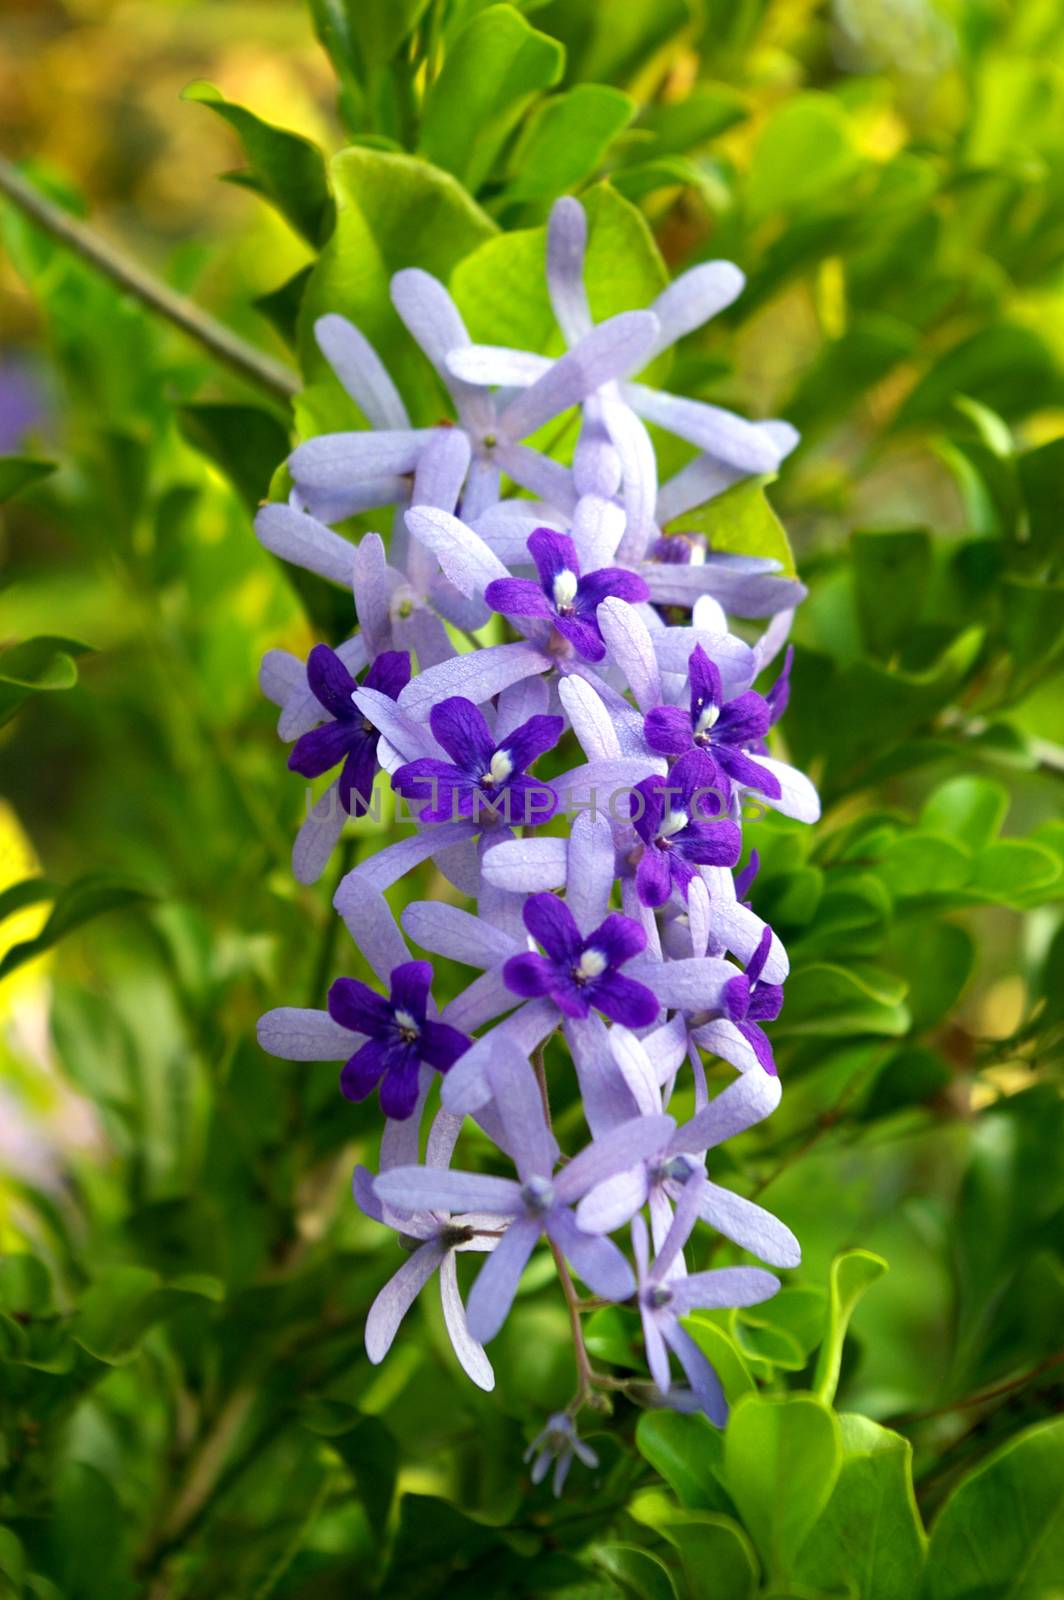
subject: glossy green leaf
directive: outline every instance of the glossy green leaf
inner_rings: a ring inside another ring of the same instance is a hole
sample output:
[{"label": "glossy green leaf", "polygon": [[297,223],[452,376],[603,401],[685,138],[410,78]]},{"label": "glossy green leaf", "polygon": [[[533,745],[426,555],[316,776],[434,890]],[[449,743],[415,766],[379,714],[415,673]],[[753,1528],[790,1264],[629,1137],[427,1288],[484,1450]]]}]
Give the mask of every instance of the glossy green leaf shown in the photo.
[{"label": "glossy green leaf", "polygon": [[[450,285],[472,338],[478,342],[520,346],[535,351],[561,350],[561,338],[549,302],[543,272],[546,247],[545,227],[502,234],[484,243],[456,267]],[[609,185],[599,184],[584,199],[589,233],[584,275],[593,316],[600,321],[622,311],[646,307],[662,291],[668,279],[664,264],[642,213]]]},{"label": "glossy green leaf", "polygon": [[711,549],[778,561],[784,574],[793,575],[795,570],[793,557],[785,530],[769,501],[760,480],[746,480],[711,500],[703,507],[677,518],[676,531],[696,531],[705,535]]},{"label": "glossy green leaf", "polygon": [[0,893],[0,922],[30,906],[54,899],[59,892],[59,887],[43,877],[33,877],[14,884]]},{"label": "glossy green leaf", "polygon": [[512,177],[503,196],[507,202],[548,201],[588,179],[597,171],[614,139],[626,127],[634,112],[634,104],[628,95],[606,85],[580,84],[567,92],[548,99],[530,120],[510,163]]},{"label": "glossy green leaf", "polygon": [[863,1249],[846,1250],[835,1257],[829,1270],[829,1294],[825,1330],[814,1377],[814,1392],[827,1403],[833,1401],[838,1384],[844,1342],[852,1314],[863,1295],[888,1268],[888,1263],[881,1257]]},{"label": "glossy green leaf", "polygon": [[12,946],[0,961],[0,978],[5,977],[22,965],[48,950],[68,934],[92,919],[107,912],[140,903],[151,897],[149,891],[104,873],[86,874],[57,893],[51,913],[41,932],[33,938]]},{"label": "glossy green leaf", "polygon": [[683,1563],[687,1594],[691,1600],[750,1600],[757,1588],[759,1572],[757,1558],[750,1541],[739,1524],[729,1517],[706,1513],[690,1514],[667,1524],[662,1531],[679,1552]]},{"label": "glossy green leaf", "polygon": [[1002,784],[981,776],[964,774],[952,778],[936,787],[923,806],[920,819],[922,826],[936,832],[946,834],[969,850],[978,851],[995,839],[1007,813],[1009,801],[1008,791]]},{"label": "glossy green leaf", "polygon": [[965,885],[972,876],[972,857],[968,849],[945,832],[936,834],[916,830],[900,834],[882,853],[880,868],[885,885],[894,896],[901,898],[919,898],[929,895],[948,893]]},{"label": "glossy green leaf", "polygon": [[792,211],[829,191],[852,175],[860,163],[847,116],[840,105],[827,95],[809,93],[784,101],[768,120],[758,142],[748,180],[747,197],[751,212],[758,217],[781,211]]},{"label": "glossy green leaf", "polygon": [[842,1445],[838,1422],[832,1410],[813,1395],[795,1394],[784,1397],[747,1395],[732,1411],[724,1439],[724,1474],[726,1484],[771,1578],[785,1577],[793,1571],[801,1545],[822,1514],[832,1493],[842,1462]]},{"label": "glossy green leaf", "polygon": [[253,511],[267,498],[272,474],[289,453],[290,442],[287,430],[273,413],[259,407],[214,403],[199,403],[182,406],[178,413],[181,428],[189,442],[220,467],[240,494],[248,508]]},{"label": "glossy green leaf", "polygon": [[647,106],[638,117],[638,128],[653,133],[656,154],[681,153],[694,149],[749,116],[749,103],[741,92],[724,83],[697,83],[683,99],[672,103],[657,103]]},{"label": "glossy green leaf", "polygon": [[728,1404],[734,1404],[744,1394],[754,1390],[754,1382],[739,1345],[708,1313],[696,1312],[684,1319],[684,1325],[694,1341],[710,1362],[721,1382]]},{"label": "glossy green leaf", "polygon": [[37,693],[65,690],[74,686],[79,677],[74,658],[89,652],[90,647],[75,640],[59,636],[43,635],[10,646],[0,652],[0,727],[11,719],[27,699]]},{"label": "glossy green leaf", "polygon": [[720,1433],[701,1415],[655,1410],[645,1412],[640,1416],[636,1430],[636,1443],[640,1452],[673,1489],[682,1506],[691,1509],[730,1510],[726,1492],[722,1489],[723,1447]]},{"label": "glossy green leaf", "polygon": [[878,979],[853,968],[818,962],[795,970],[790,977],[785,994],[784,1009],[774,1031],[776,1035],[793,1034],[848,1035],[865,1033],[899,1036],[908,1031],[910,1017],[893,984],[884,986],[882,973]]},{"label": "glossy green leaf", "polygon": [[887,657],[902,643],[921,613],[923,597],[927,594],[932,566],[931,537],[925,529],[858,531],[853,537],[853,563],[859,619],[867,647],[875,656]]},{"label": "glossy green leaf", "polygon": [[594,1562],[611,1576],[625,1595],[635,1596],[637,1600],[676,1600],[676,1590],[667,1567],[655,1555],[635,1545],[622,1543],[598,1544],[593,1553]]},{"label": "glossy green leaf", "polygon": [[912,1600],[919,1592],[927,1541],[915,1499],[912,1478],[912,1447],[909,1441],[862,1416],[843,1414],[839,1419],[844,1455],[838,1479],[829,1501],[801,1549],[795,1571],[799,1581],[829,1593],[855,1590],[862,1600]]},{"label": "glossy green leaf", "polygon": [[18,495],[22,490],[42,480],[57,469],[54,463],[28,456],[6,455],[0,457],[0,503],[4,503]]},{"label": "glossy green leaf", "polygon": [[117,1266],[103,1271],[81,1299],[72,1333],[79,1344],[100,1360],[113,1364],[120,1364],[132,1358],[145,1334],[156,1324],[197,1301],[222,1299],[223,1287],[215,1278],[199,1275],[187,1275],[165,1283],[158,1273],[141,1266]]},{"label": "glossy green leaf", "polygon": [[[413,157],[352,145],[333,159],[330,170],[338,208],[337,225],[309,280],[301,308],[299,330],[301,360],[308,379],[332,376],[313,338],[313,323],[324,313],[340,313],[351,319],[372,343],[398,383],[410,407],[421,389],[427,416],[438,416],[439,402],[422,354],[415,352],[390,302],[390,279],[399,269],[416,266],[446,281],[456,264],[496,229],[452,175]],[[352,405],[346,397],[342,414],[351,417]]]},{"label": "glossy green leaf", "polygon": [[1049,1600],[1058,1590],[1064,1570],[1064,1419],[1037,1426],[1012,1439],[955,1488],[933,1525],[926,1572],[927,1600],[958,1600],[975,1595],[992,1595],[995,1600]]},{"label": "glossy green leaf", "polygon": [[322,152],[302,136],[270,124],[245,108],[228,101],[214,85],[201,80],[186,87],[182,98],[209,107],[237,131],[249,163],[248,171],[238,175],[243,183],[271,201],[291,225],[313,246],[322,246],[332,230],[335,213],[327,182]]},{"label": "glossy green leaf", "polygon": [[535,94],[557,83],[564,67],[564,50],[553,38],[534,29],[512,5],[492,5],[475,15],[452,41],[442,69],[427,98],[423,113],[420,149],[429,160],[459,177],[474,193],[488,175],[507,136],[517,124]]},{"label": "glossy green leaf", "polygon": [[975,860],[969,886],[972,891],[991,900],[999,900],[1009,904],[1022,903],[1026,896],[1037,891],[1044,891],[1058,883],[1061,875],[1060,860],[1053,852],[1034,842],[1016,839],[999,839],[990,844]]}]

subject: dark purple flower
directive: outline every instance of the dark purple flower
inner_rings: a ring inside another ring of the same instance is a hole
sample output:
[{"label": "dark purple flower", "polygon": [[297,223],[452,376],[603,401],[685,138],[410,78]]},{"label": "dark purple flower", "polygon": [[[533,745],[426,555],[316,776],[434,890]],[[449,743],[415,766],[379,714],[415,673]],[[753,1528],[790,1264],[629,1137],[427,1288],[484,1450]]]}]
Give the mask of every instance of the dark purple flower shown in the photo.
[{"label": "dark purple flower", "polygon": [[420,814],[421,821],[438,822],[467,818],[504,821],[516,825],[547,821],[557,809],[557,796],[551,786],[527,776],[526,769],[540,755],[555,746],[565,729],[561,716],[535,715],[516,728],[498,744],[478,706],[457,695],[432,708],[429,719],[432,735],[453,759],[450,763],[432,758],[421,758],[405,764],[392,775],[393,788],[407,799],[429,801]]},{"label": "dark purple flower", "polygon": [[677,706],[655,706],[645,716],[644,729],[648,744],[659,753],[677,756],[694,748],[708,755],[728,777],[771,798],[779,799],[782,792],[776,776],[745,754],[745,746],[760,743],[774,719],[768,701],[755,691],[748,691],[725,703],[723,697],[720,673],[700,644],[689,657],[690,702],[689,711]]},{"label": "dark purple flower", "polygon": [[602,568],[582,575],[573,539],[569,536],[540,527],[530,535],[526,543],[539,575],[539,580],[507,578],[494,580],[484,590],[488,606],[506,615],[549,619],[554,627],[583,659],[599,662],[606,654],[596,615],[598,605],[610,595],[632,603],[645,601],[650,593],[644,580],[633,572],[620,568]]},{"label": "dark purple flower", "polygon": [[777,1071],[770,1041],[759,1023],[766,1020],[773,1020],[779,1015],[783,1000],[782,985],[760,982],[760,975],[771,948],[772,931],[766,927],[757,949],[748,964],[745,972],[728,981],[724,987],[722,1010],[725,1017],[730,1020],[751,1046],[764,1070],[775,1077]]},{"label": "dark purple flower", "polygon": [[411,1115],[417,1102],[419,1070],[423,1061],[443,1074],[471,1046],[471,1038],[450,1026],[427,1018],[427,1003],[433,976],[431,963],[411,960],[391,971],[391,994],[388,1000],[358,980],[342,977],[333,983],[328,994],[328,1011],[333,1020],[348,1030],[366,1035],[366,1040],[342,1068],[340,1087],[346,1097],[356,1102],[365,1099],[380,1082],[380,1105],[387,1116],[402,1121]]},{"label": "dark purple flower", "polygon": [[793,663],[794,647],[788,645],[781,672],[766,693],[765,699],[771,710],[771,725],[775,725],[786,711],[790,694],[790,675]]},{"label": "dark purple flower", "polygon": [[665,777],[653,776],[635,785],[630,801],[632,823],[644,846],[636,868],[636,890],[644,906],[659,907],[668,900],[674,888],[686,899],[687,889],[698,865],[733,867],[742,851],[740,829],[729,820],[711,820],[722,810],[718,769],[700,752],[694,749],[679,759]]},{"label": "dark purple flower", "polygon": [[645,949],[646,933],[637,922],[617,913],[610,913],[598,928],[584,939],[568,906],[551,892],[530,895],[522,912],[526,928],[546,954],[524,953],[508,958],[502,971],[505,984],[513,992],[527,998],[548,995],[566,1017],[585,1018],[595,1008],[613,1020],[635,1029],[651,1025],[660,1011],[658,999],[646,985],[622,975],[618,969]]},{"label": "dark purple flower", "polygon": [[[315,778],[343,763],[337,788],[343,809],[357,817],[366,813],[378,764],[377,757],[378,731],[351,700],[358,685],[334,650],[321,643],[311,651],[307,664],[307,677],[310,690],[332,719],[300,736],[289,756],[288,767],[308,778]],[[362,684],[395,700],[410,681],[411,667],[409,653],[389,651],[377,655],[368,670]]]}]

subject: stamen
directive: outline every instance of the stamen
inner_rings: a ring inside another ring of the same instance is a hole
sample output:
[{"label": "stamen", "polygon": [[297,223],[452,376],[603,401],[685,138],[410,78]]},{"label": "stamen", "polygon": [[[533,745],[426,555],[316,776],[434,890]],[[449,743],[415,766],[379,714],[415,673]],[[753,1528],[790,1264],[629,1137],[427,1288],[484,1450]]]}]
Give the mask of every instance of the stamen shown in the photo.
[{"label": "stamen", "polygon": [[394,1013],[394,1018],[404,1042],[411,1043],[418,1039],[420,1030],[416,1021],[409,1012],[401,1008],[395,1008]]},{"label": "stamen", "polygon": [[535,1215],[541,1215],[550,1209],[554,1202],[554,1191],[552,1183],[546,1178],[536,1176],[527,1181],[521,1189],[521,1198],[527,1210]]},{"label": "stamen", "polygon": [[514,771],[514,764],[509,752],[505,749],[500,749],[495,751],[491,759],[488,771],[481,775],[481,783],[489,788],[504,784]]},{"label": "stamen", "polygon": [[589,947],[582,952],[573,971],[578,982],[584,982],[597,977],[607,970],[609,963],[607,957],[598,949],[594,947]]},{"label": "stamen", "polygon": [[554,576],[552,590],[555,606],[559,612],[563,612],[571,608],[577,592],[579,581],[576,574],[568,569],[563,569]]},{"label": "stamen", "polygon": [[681,810],[674,810],[670,809],[660,827],[658,836],[659,840],[667,840],[687,826],[689,821],[688,814]]},{"label": "stamen", "polygon": [[710,703],[701,710],[695,726],[695,736],[707,733],[716,723],[720,715],[720,707]]}]

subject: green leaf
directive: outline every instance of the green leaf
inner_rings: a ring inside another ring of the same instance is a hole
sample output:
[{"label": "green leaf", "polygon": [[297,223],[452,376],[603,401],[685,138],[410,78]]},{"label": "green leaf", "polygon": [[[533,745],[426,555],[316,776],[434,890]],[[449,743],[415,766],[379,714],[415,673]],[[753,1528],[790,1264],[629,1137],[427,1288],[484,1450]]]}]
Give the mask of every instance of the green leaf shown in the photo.
[{"label": "green leaf", "polygon": [[1061,877],[1061,861],[1051,850],[1032,842],[1013,839],[998,839],[986,848],[975,860],[969,886],[972,892],[991,900],[1011,904],[1022,904],[1026,896],[1052,887]]},{"label": "green leaf", "polygon": [[858,613],[864,637],[870,653],[887,658],[902,644],[920,614],[923,598],[927,594],[932,566],[931,539],[925,529],[857,531],[852,540],[853,563]]},{"label": "green leaf", "polygon": [[756,147],[747,183],[747,201],[752,215],[757,219],[777,212],[792,212],[816,200],[849,178],[860,164],[847,116],[841,106],[827,94],[807,93],[783,101],[767,120]]},{"label": "green leaf", "polygon": [[298,338],[298,320],[303,297],[313,270],[312,264],[303,267],[273,290],[254,298],[251,303],[260,314],[264,316],[280,337],[293,350],[297,348]]},{"label": "green leaf", "polygon": [[883,852],[879,863],[883,882],[894,896],[901,898],[947,893],[967,884],[972,872],[972,861],[970,851],[947,835],[913,831],[900,834]]},{"label": "green leaf", "polygon": [[731,1510],[720,1477],[723,1461],[723,1447],[720,1433],[701,1414],[683,1414],[666,1410],[644,1412],[640,1417],[636,1429],[636,1443],[640,1452],[675,1492],[682,1506],[689,1509]]},{"label": "green leaf", "polygon": [[612,141],[626,127],[634,112],[634,102],[619,90],[600,84],[582,84],[550,99],[532,116],[509,165],[513,175],[503,197],[507,203],[552,199],[585,181],[598,170]]},{"label": "green leaf", "polygon": [[597,1546],[593,1552],[593,1561],[609,1574],[624,1592],[636,1596],[640,1600],[676,1600],[676,1590],[667,1567],[653,1554],[634,1545],[621,1543],[609,1543]]},{"label": "green leaf", "polygon": [[1005,637],[1018,666],[1031,667],[1059,654],[1064,636],[1064,583],[1051,581],[1044,577],[1031,580],[1010,574],[1002,584],[1001,592]]},{"label": "green leaf", "polygon": [[[517,346],[540,352],[561,350],[561,342],[547,293],[544,275],[546,243],[545,227],[502,234],[481,245],[455,269],[450,285],[473,341]],[[589,222],[585,277],[592,314],[598,322],[623,311],[644,308],[662,291],[668,281],[666,269],[642,213],[608,184],[599,184],[583,199]]]},{"label": "green leaf", "polygon": [[290,452],[290,439],[286,429],[273,413],[255,406],[214,403],[198,403],[178,407],[177,415],[182,432],[192,445],[220,467],[241,495],[248,508],[253,510],[267,497],[271,478],[278,465]]},{"label": "green leaf", "polygon": [[324,1437],[349,1469],[365,1508],[369,1524],[379,1541],[384,1541],[398,1480],[399,1452],[397,1441],[386,1425],[377,1416],[362,1416],[352,1407],[333,1402],[319,1402],[304,1409],[301,1420],[309,1430]]},{"label": "green leaf", "polygon": [[594,1312],[585,1322],[585,1342],[589,1351],[598,1358],[617,1365],[641,1371],[645,1369],[645,1364],[639,1314],[620,1306],[608,1306]]},{"label": "green leaf", "polygon": [[1059,396],[1059,381],[1055,372],[1052,356],[1044,340],[1029,328],[1001,323],[984,327],[951,348],[935,362],[903,402],[895,420],[898,427],[949,419],[957,396],[965,395],[976,399],[1006,419],[1026,415]]},{"label": "green leaf", "polygon": [[131,1359],[144,1336],[153,1326],[198,1300],[219,1301],[223,1296],[223,1286],[214,1278],[190,1274],[165,1284],[159,1274],[145,1267],[131,1265],[107,1268],[82,1297],[72,1329],[75,1340],[98,1359],[115,1366]]},{"label": "green leaf", "polygon": [[910,1020],[907,1009],[899,1000],[896,992],[879,981],[889,975],[879,973],[874,979],[867,971],[828,963],[814,963],[793,971],[786,988],[783,1013],[774,1030],[777,1036],[818,1034],[834,1036],[861,1033],[900,1036],[908,1031]]},{"label": "green leaf", "polygon": [[364,72],[369,73],[393,60],[401,46],[418,24],[429,5],[429,0],[344,0],[343,6],[349,30],[349,36]]},{"label": "green leaf", "polygon": [[1013,1439],[956,1487],[933,1525],[926,1572],[926,1590],[929,1600],[958,1600],[972,1596],[992,1596],[994,1600],[1047,1600],[1058,1591],[1064,1571],[1064,1418],[1034,1427]]},{"label": "green leaf", "polygon": [[[450,174],[413,157],[353,145],[334,158],[330,168],[338,209],[337,226],[312,273],[300,313],[300,355],[309,382],[317,376],[336,383],[313,338],[313,324],[321,314],[337,312],[351,319],[375,347],[410,405],[420,386],[425,417],[433,421],[439,412],[438,392],[423,355],[414,349],[390,302],[390,279],[399,269],[416,266],[446,281],[458,261],[495,232],[494,225]],[[346,415],[351,416],[352,404],[346,400]]]},{"label": "green leaf", "polygon": [[537,31],[511,5],[492,5],[472,18],[452,41],[442,68],[427,97],[423,111],[420,150],[430,161],[456,175],[474,193],[488,176],[506,138],[523,116],[533,95],[559,82],[566,58],[563,47],[548,35]]},{"label": "green leaf", "polygon": [[0,727],[10,720],[29,697],[36,693],[70,689],[77,682],[78,674],[74,657],[90,652],[90,647],[62,636],[41,635],[8,647],[0,652]]},{"label": "green leaf", "polygon": [[792,577],[795,573],[794,559],[785,530],[767,498],[762,480],[750,478],[709,501],[704,507],[685,513],[678,521],[684,532],[693,531],[704,534],[712,550],[779,561],[784,574]]},{"label": "green leaf", "polygon": [[336,214],[327,184],[322,152],[305,137],[267,123],[249,110],[226,100],[220,91],[207,81],[196,81],[183,90],[183,99],[207,106],[232,126],[239,136],[249,163],[248,173],[239,175],[240,181],[272,202],[284,217],[313,247],[323,245],[331,232]]},{"label": "green leaf", "polygon": [[654,102],[641,112],[638,122],[639,131],[646,130],[654,135],[654,155],[680,154],[697,147],[748,117],[750,113],[749,102],[743,94],[728,84],[699,82],[681,101],[670,103]]},{"label": "green leaf", "polygon": [[680,1553],[683,1562],[688,1600],[750,1600],[757,1588],[759,1574],[758,1563],[752,1545],[741,1527],[729,1517],[704,1513],[687,1515],[665,1525],[661,1531]]},{"label": "green leaf", "polygon": [[84,876],[59,892],[45,926],[36,937],[13,946],[0,961],[0,978],[4,978],[21,966],[49,949],[70,932],[103,913],[138,903],[152,897],[149,891],[104,873],[92,873]]},{"label": "green leaf", "polygon": [[853,1249],[835,1255],[829,1271],[829,1293],[825,1331],[818,1358],[814,1379],[814,1391],[821,1399],[829,1403],[834,1399],[839,1377],[844,1342],[852,1314],[865,1292],[889,1267],[882,1257],[865,1250]]},{"label": "green leaf", "polygon": [[802,1547],[796,1569],[798,1579],[825,1591],[843,1593],[854,1588],[862,1600],[913,1600],[918,1595],[927,1542],[915,1499],[912,1481],[912,1447],[909,1441],[862,1416],[843,1414],[839,1419],[845,1459],[830,1500]]},{"label": "green leaf", "polygon": [[56,464],[28,456],[9,455],[0,457],[0,503],[4,503],[19,494],[22,490],[48,476],[56,470]]},{"label": "green leaf", "polygon": [[813,1395],[795,1394],[784,1397],[746,1396],[731,1412],[724,1440],[725,1482],[771,1578],[787,1577],[793,1570],[798,1551],[830,1499],[842,1462],[842,1445],[838,1422],[830,1408]]},{"label": "green leaf", "polygon": [[1008,790],[1001,784],[984,777],[962,773],[939,785],[926,800],[920,815],[921,827],[945,834],[972,851],[978,851],[995,839],[1007,813],[1009,804]]},{"label": "green leaf", "polygon": [[14,884],[0,893],[0,922],[26,908],[44,901],[54,900],[59,890],[58,886],[43,877],[33,877]]},{"label": "green leaf", "polygon": [[710,1314],[696,1312],[685,1318],[683,1324],[697,1345],[710,1362],[721,1382],[728,1404],[732,1405],[744,1394],[754,1390],[754,1381],[737,1344],[712,1318]]}]

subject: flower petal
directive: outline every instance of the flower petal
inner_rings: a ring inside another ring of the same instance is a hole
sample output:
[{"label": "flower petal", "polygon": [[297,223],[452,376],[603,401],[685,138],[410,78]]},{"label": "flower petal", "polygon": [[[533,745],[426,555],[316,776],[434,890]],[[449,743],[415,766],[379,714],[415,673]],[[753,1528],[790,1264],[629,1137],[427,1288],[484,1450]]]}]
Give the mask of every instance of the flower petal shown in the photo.
[{"label": "flower petal", "polygon": [[354,548],[351,543],[312,517],[286,504],[273,503],[261,508],[254,519],[255,533],[263,547],[285,561],[345,587],[351,584],[354,567]]},{"label": "flower petal", "polygon": [[268,1012],[258,1019],[256,1030],[259,1046],[269,1054],[290,1061],[344,1061],[350,1056],[355,1041],[351,1031],[337,1022],[325,1011],[311,1008],[281,1007]]},{"label": "flower petal", "polygon": [[374,348],[365,337],[347,318],[334,312],[318,318],[314,325],[314,335],[320,349],[342,385],[374,429],[409,429],[410,423],[403,401]]},{"label": "flower petal", "polygon": [[537,1223],[520,1216],[507,1229],[495,1250],[488,1258],[481,1270],[470,1294],[467,1309],[467,1325],[471,1336],[484,1345],[499,1332],[510,1310],[524,1269],[540,1235],[540,1229]]},{"label": "flower petal", "polygon": [[501,413],[499,421],[500,432],[510,443],[521,440],[604,385],[645,365],[658,336],[659,325],[652,313],[634,311],[621,313],[593,327],[535,383],[517,395]]},{"label": "flower petal", "polygon": [[434,1237],[423,1243],[398,1270],[375,1298],[366,1319],[365,1340],[367,1354],[372,1364],[379,1364],[387,1354],[403,1319],[419,1293],[443,1259],[446,1251],[439,1238]]}]

